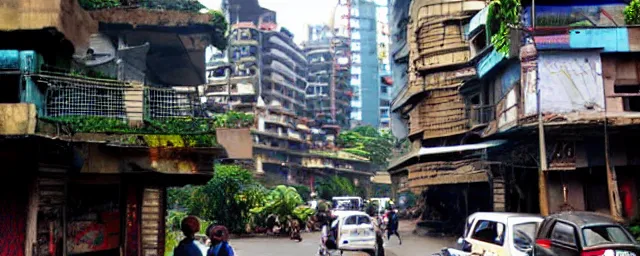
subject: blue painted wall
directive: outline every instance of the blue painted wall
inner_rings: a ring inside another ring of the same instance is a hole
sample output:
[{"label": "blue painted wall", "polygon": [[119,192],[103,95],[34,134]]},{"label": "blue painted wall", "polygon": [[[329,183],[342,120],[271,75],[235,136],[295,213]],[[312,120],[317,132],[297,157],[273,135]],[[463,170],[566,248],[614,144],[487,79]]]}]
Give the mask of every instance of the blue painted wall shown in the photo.
[{"label": "blue painted wall", "polygon": [[570,31],[569,43],[571,48],[603,48],[603,52],[630,52],[629,45],[628,31],[626,27],[622,27],[620,28],[604,28],[582,29],[576,29]]},{"label": "blue painted wall", "polygon": [[39,69],[39,64],[43,62],[41,62],[41,56],[33,51],[20,51],[19,56],[20,60],[19,64],[20,66],[20,70],[22,75],[21,82],[24,87],[21,91],[21,102],[30,103],[35,104],[37,109],[38,115],[39,117],[45,116],[45,96],[44,92],[40,90],[36,84],[30,76],[25,76],[25,74],[36,73]]},{"label": "blue painted wall", "polygon": [[489,54],[485,56],[478,62],[477,67],[476,65],[478,77],[482,78],[483,77],[490,72],[497,66],[507,59],[506,58],[503,54],[499,53],[494,49]]},{"label": "blue painted wall", "polygon": [[20,68],[20,63],[19,59],[20,53],[18,50],[0,50],[0,69],[12,69],[16,70]]}]

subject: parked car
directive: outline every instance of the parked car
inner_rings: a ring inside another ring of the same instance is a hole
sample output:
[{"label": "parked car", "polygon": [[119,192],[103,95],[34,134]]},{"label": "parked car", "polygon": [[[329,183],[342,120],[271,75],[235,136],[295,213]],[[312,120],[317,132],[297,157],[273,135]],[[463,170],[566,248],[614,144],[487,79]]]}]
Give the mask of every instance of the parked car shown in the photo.
[{"label": "parked car", "polygon": [[597,213],[587,212],[564,212],[546,217],[542,223],[536,237],[535,243],[534,254],[544,256],[617,256],[635,256],[640,253],[640,246],[629,232],[622,226],[614,221],[611,217]]},{"label": "parked car", "polygon": [[382,246],[382,235],[375,227],[370,216],[363,212],[357,211],[339,211],[335,212],[335,220],[331,223],[330,228],[323,228],[323,244],[325,248],[321,249],[320,255],[328,255],[328,251],[334,250],[343,251],[362,251],[367,252],[371,255],[384,255],[384,249]]},{"label": "parked car", "polygon": [[533,244],[532,239],[535,235],[540,223],[543,221],[543,218],[535,215],[512,213],[482,212],[478,212],[469,216],[466,221],[463,236],[458,239],[457,248],[445,248],[437,254],[447,256],[465,256],[473,254],[487,256],[506,256],[510,255],[519,256],[524,256],[531,255]]}]

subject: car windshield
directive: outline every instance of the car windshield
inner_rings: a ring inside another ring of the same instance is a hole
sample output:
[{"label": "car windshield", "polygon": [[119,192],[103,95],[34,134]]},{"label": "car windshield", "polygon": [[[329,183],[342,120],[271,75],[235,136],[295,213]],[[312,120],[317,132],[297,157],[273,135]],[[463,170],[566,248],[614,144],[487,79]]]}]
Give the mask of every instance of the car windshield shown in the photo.
[{"label": "car windshield", "polygon": [[596,226],[592,227],[583,228],[583,232],[585,247],[607,244],[625,244],[634,243],[629,237],[626,233],[621,226]]}]

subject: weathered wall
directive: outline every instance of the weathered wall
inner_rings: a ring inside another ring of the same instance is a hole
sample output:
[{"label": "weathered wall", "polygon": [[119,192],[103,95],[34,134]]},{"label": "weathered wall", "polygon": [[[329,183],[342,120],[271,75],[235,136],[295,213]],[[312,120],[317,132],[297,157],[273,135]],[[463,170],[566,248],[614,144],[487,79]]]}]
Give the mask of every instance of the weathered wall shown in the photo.
[{"label": "weathered wall", "polygon": [[227,157],[233,159],[251,159],[253,154],[253,147],[252,137],[249,129],[216,129],[216,136],[218,143],[224,147],[227,152]]},{"label": "weathered wall", "polygon": [[19,135],[32,134],[35,132],[36,122],[36,108],[34,104],[29,104],[19,103],[17,104],[0,104],[0,134],[5,135]]},{"label": "weathered wall", "polygon": [[640,66],[638,61],[632,57],[616,55],[606,55],[602,57],[602,72],[604,80],[604,91],[607,98],[607,112],[624,112],[623,97],[626,96],[640,96],[640,92],[634,93],[616,93],[614,89],[615,85],[636,85],[640,84]]},{"label": "weathered wall", "polygon": [[410,60],[417,70],[425,70],[455,64],[463,63],[468,61],[470,52],[468,43],[464,40],[462,24],[458,22],[449,22],[471,17],[473,13],[482,9],[485,5],[484,1],[461,1],[427,0],[412,1],[410,9],[410,16],[413,21],[409,26]]},{"label": "weathered wall", "polygon": [[[577,111],[587,111],[602,110],[604,106],[604,95],[600,54],[597,52],[554,52],[552,53],[540,53],[538,60],[538,82],[541,95],[541,108],[544,113],[565,113]],[[536,114],[537,112],[535,83],[528,83],[524,89],[524,114],[529,115]]]},{"label": "weathered wall", "polygon": [[97,31],[98,27],[96,22],[91,18],[87,12],[82,9],[76,0],[3,0],[0,4],[0,31],[23,30],[35,30],[53,27],[64,34],[66,38],[72,42],[76,48],[84,48],[88,46],[90,35]]},{"label": "weathered wall", "polygon": [[468,122],[466,118],[465,107],[463,99],[456,88],[451,89],[432,91],[424,100],[409,113],[410,119],[410,134],[415,135],[424,131],[423,138],[432,138],[458,134],[466,131]]}]

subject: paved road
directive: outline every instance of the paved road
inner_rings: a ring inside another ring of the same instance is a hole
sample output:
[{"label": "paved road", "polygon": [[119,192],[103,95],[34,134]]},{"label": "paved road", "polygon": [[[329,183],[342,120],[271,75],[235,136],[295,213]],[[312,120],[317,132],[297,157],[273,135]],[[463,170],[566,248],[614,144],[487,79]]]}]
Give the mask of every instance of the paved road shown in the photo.
[{"label": "paved road", "polygon": [[[287,238],[251,238],[235,239],[230,241],[236,252],[240,256],[252,256],[256,255],[267,256],[290,256],[317,255],[320,238],[320,232],[313,233],[303,233],[303,242],[292,241]],[[442,238],[422,237],[413,235],[413,223],[403,220],[400,224],[400,233],[404,243],[400,246],[396,237],[392,237],[390,241],[385,241],[385,253],[389,256],[419,256],[423,255],[428,256],[437,251],[441,248],[452,244],[453,238]],[[360,253],[345,253],[344,256],[363,256],[368,254]]]}]

